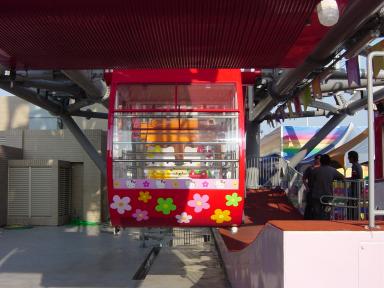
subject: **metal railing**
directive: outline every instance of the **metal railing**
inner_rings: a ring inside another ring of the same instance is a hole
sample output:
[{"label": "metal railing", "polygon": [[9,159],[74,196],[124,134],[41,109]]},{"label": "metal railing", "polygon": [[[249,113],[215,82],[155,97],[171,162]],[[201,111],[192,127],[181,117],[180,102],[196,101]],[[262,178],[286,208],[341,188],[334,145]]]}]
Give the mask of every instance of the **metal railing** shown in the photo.
[{"label": "metal railing", "polygon": [[144,228],[140,229],[140,234],[139,238],[141,241],[141,247],[166,247],[185,246],[189,246],[202,245],[208,243],[212,241],[211,232],[210,228],[192,228],[175,227],[171,228]]},{"label": "metal railing", "polygon": [[346,180],[342,181],[333,181],[333,195],[325,195],[320,198],[320,202],[324,205],[329,206],[330,220],[367,220],[369,211],[368,192],[368,181],[362,180]]},{"label": "metal railing", "polygon": [[247,156],[246,182],[246,186],[248,189],[271,188],[280,188],[284,190],[292,203],[297,209],[303,213],[305,205],[304,196],[305,186],[303,185],[302,174],[290,166],[286,160],[280,157],[265,157]]}]

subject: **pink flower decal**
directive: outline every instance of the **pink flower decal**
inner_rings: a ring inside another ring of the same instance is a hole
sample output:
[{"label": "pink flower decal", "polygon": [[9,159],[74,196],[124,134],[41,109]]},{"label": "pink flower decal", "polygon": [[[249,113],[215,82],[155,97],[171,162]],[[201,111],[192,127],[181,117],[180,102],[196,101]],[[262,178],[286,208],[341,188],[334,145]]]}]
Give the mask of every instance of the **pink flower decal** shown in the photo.
[{"label": "pink flower decal", "polygon": [[182,212],[180,215],[176,215],[175,218],[176,218],[178,223],[190,223],[190,221],[192,218],[192,216],[187,214],[186,212]]},{"label": "pink flower decal", "polygon": [[148,211],[139,209],[136,209],[136,212],[131,216],[134,218],[139,222],[143,220],[147,220],[149,219],[148,215]]},{"label": "pink flower decal", "polygon": [[187,204],[189,206],[194,208],[194,212],[196,213],[200,213],[203,209],[208,209],[210,208],[210,204],[208,203],[209,197],[210,196],[206,195],[201,196],[201,195],[197,193],[193,195],[193,200],[189,200]]},{"label": "pink flower decal", "polygon": [[202,183],[202,184],[204,188],[207,188],[209,186],[209,182],[205,181]]},{"label": "pink flower decal", "polygon": [[144,181],[143,183],[144,187],[147,187],[145,188],[149,187],[150,183],[148,181]]},{"label": "pink flower decal", "polygon": [[125,197],[121,198],[119,197],[121,196],[115,195],[113,197],[113,204],[112,202],[110,206],[112,209],[116,209],[119,214],[124,214],[126,210],[127,211],[129,211],[133,208],[129,204],[131,200],[129,197]]}]

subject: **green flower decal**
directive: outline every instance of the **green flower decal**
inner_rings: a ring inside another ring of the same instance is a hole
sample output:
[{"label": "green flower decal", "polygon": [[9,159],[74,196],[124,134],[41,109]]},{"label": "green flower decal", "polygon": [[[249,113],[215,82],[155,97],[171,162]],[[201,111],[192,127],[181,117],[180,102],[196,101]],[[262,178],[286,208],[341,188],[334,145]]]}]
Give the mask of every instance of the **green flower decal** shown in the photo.
[{"label": "green flower decal", "polygon": [[231,194],[233,195],[226,195],[225,197],[227,201],[226,204],[228,206],[233,206],[237,207],[239,202],[242,200],[242,197],[238,196],[238,194],[236,193]]},{"label": "green flower decal", "polygon": [[157,202],[158,204],[155,208],[155,209],[157,212],[161,212],[166,215],[169,215],[171,212],[172,211],[176,210],[176,206],[173,203],[173,199],[171,198],[165,198],[167,199],[162,198],[158,198]]}]

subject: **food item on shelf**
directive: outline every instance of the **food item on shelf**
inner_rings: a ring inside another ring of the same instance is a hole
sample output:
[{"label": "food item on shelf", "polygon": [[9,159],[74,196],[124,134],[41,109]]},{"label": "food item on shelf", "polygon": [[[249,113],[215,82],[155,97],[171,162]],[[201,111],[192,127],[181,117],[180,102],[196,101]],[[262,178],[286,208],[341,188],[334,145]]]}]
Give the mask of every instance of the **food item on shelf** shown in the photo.
[{"label": "food item on shelf", "polygon": [[193,179],[208,179],[208,172],[206,170],[192,169],[189,173],[189,177]]}]

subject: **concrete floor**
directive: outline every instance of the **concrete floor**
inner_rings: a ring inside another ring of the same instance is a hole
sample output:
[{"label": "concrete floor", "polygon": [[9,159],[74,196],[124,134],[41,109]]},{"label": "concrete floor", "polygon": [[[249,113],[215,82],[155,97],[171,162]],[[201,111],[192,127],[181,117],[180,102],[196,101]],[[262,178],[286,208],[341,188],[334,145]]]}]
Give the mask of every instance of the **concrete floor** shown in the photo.
[{"label": "concrete floor", "polygon": [[131,279],[150,251],[152,242],[147,240],[147,248],[142,248],[138,229],[125,229],[118,237],[114,236],[108,231],[101,232],[98,227],[64,227],[36,227],[24,230],[8,230],[0,229],[0,287],[32,288],[37,287],[180,287],[228,287],[223,271],[219,264],[217,256],[213,243],[194,245],[162,248],[146,278],[140,282]]}]

